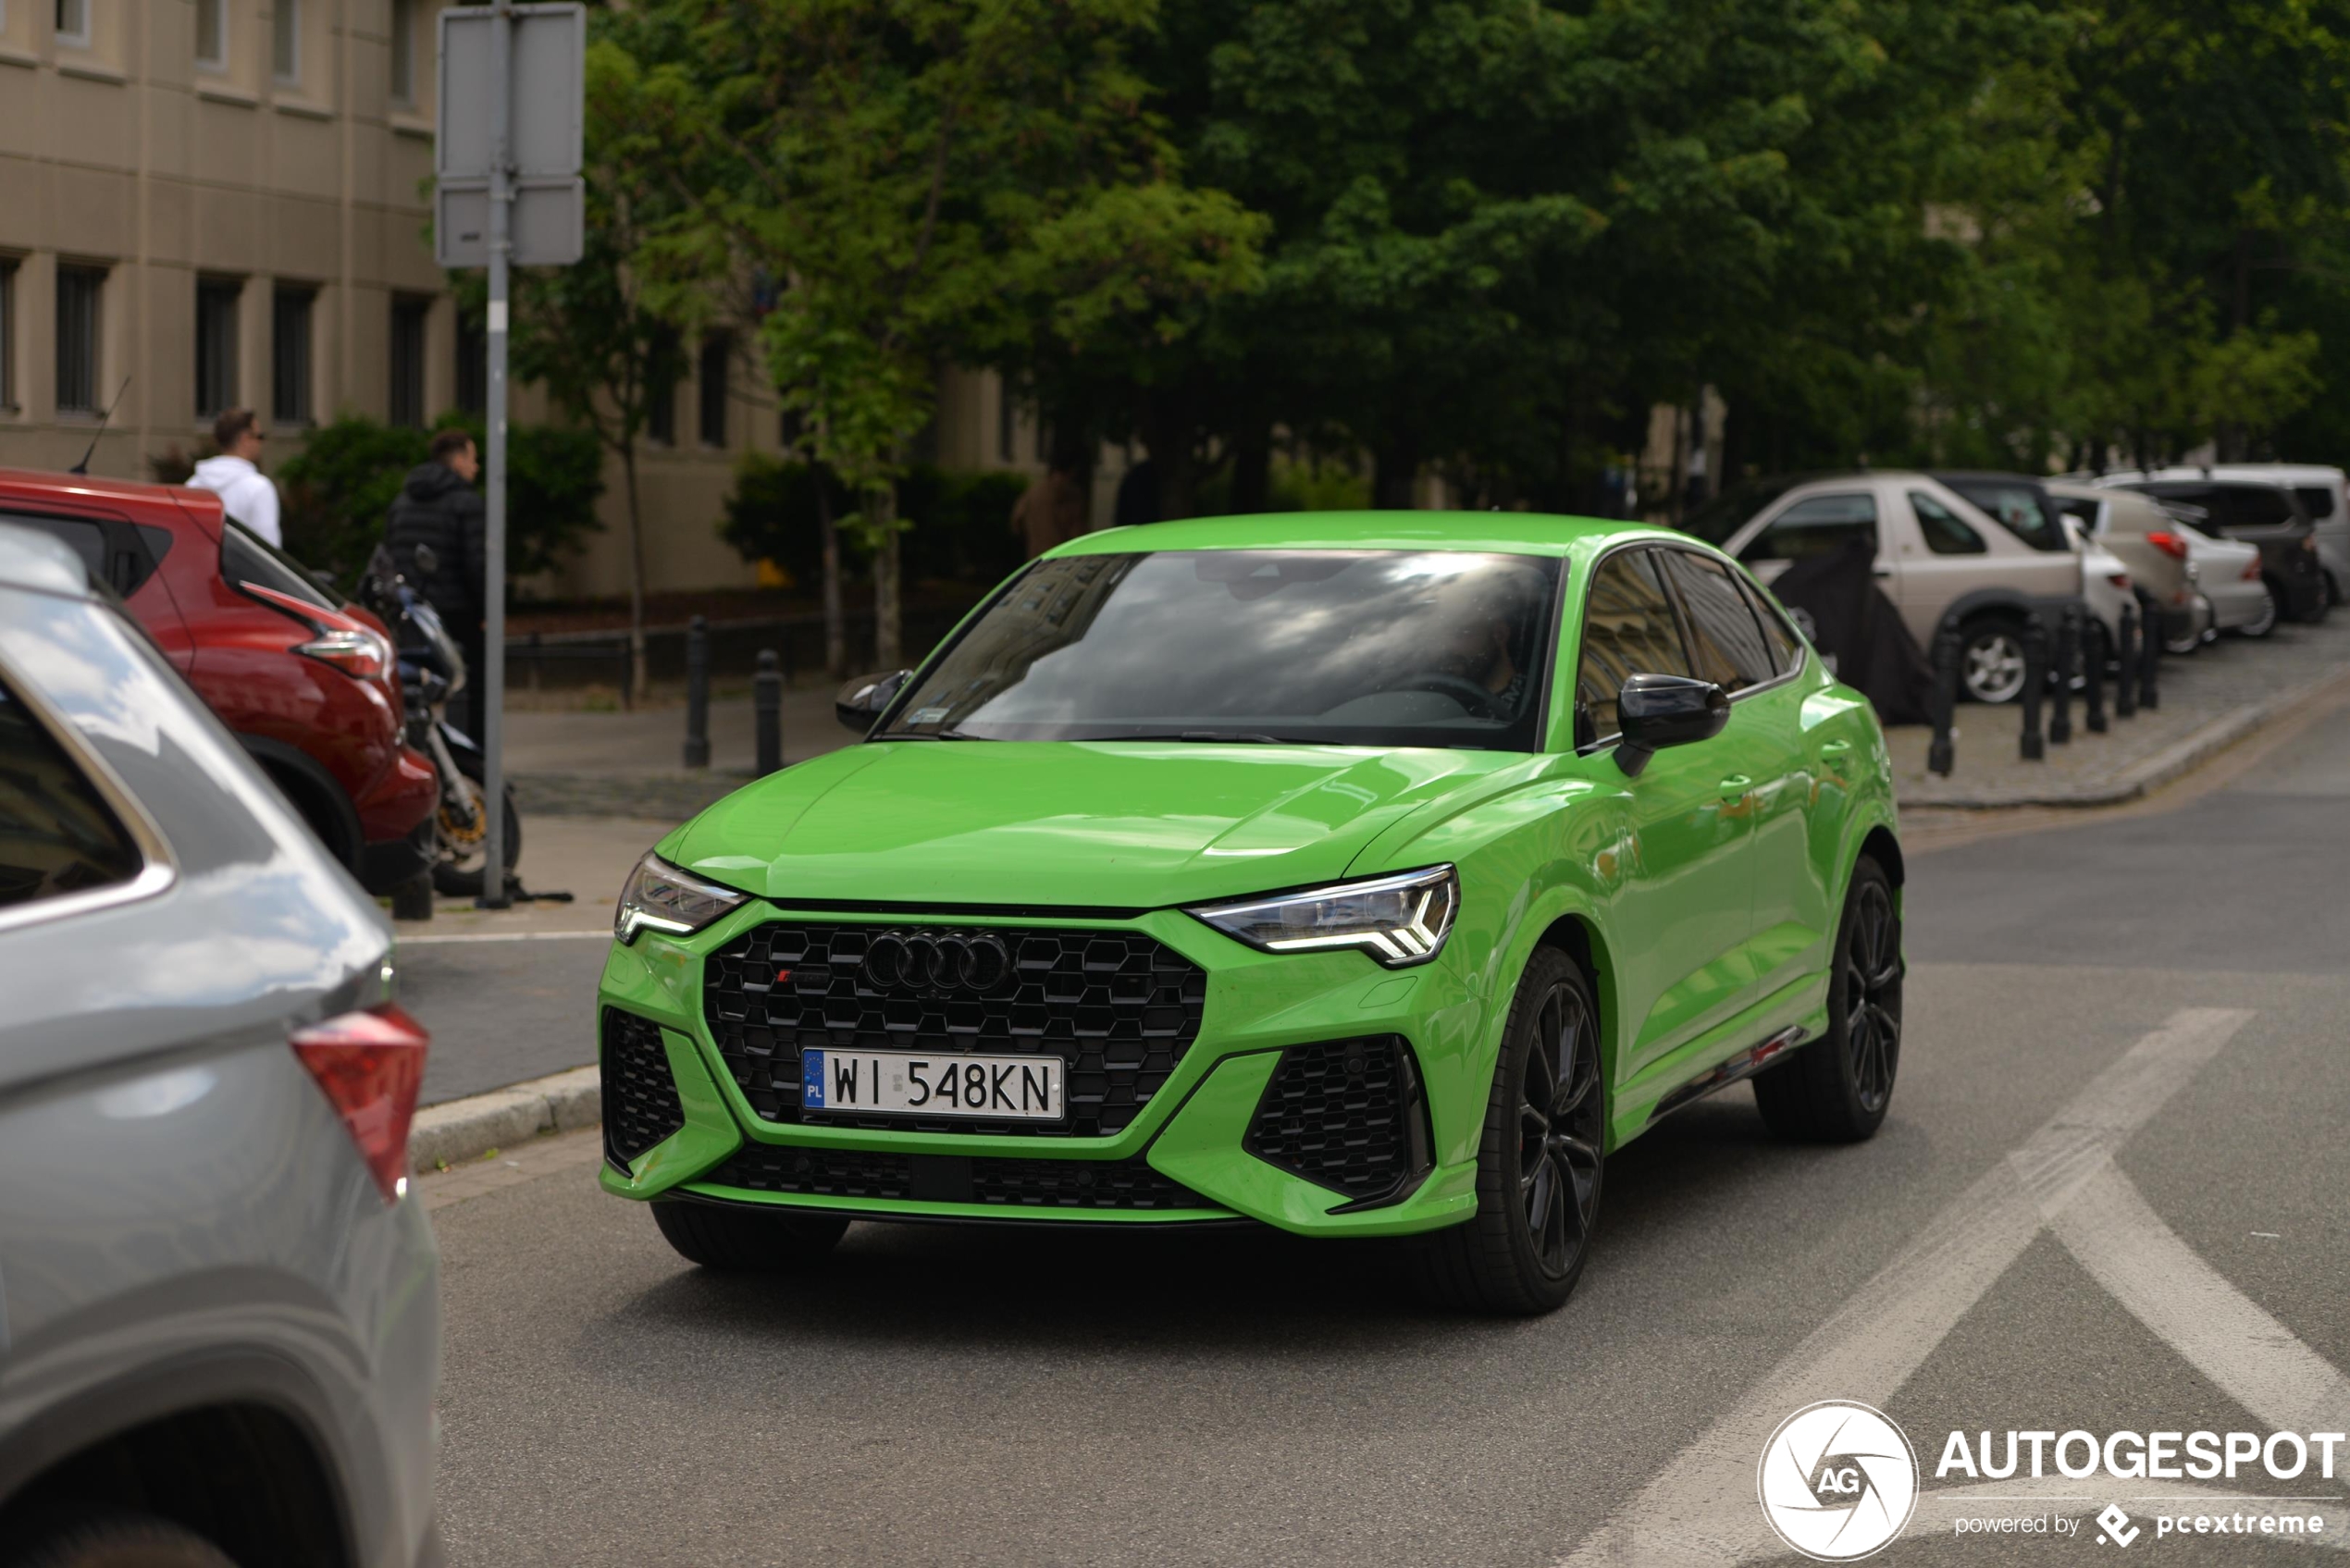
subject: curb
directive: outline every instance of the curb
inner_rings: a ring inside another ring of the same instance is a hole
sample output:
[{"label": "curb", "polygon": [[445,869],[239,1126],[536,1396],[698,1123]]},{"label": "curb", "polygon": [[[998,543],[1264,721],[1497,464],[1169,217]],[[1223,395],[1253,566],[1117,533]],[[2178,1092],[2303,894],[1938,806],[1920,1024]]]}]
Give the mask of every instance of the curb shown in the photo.
[{"label": "curb", "polygon": [[2210,721],[2128,768],[2109,784],[2058,791],[2034,792],[2027,788],[1982,796],[1948,795],[1899,798],[1901,809],[1973,810],[1988,811],[2024,807],[2094,808],[2130,802],[2183,776],[2211,757],[2298,709],[2343,688],[2350,688],[2350,673],[2337,671]]},{"label": "curb", "polygon": [[542,1132],[577,1130],[597,1126],[600,1120],[600,1074],[592,1065],[418,1110],[411,1125],[407,1154],[411,1169],[425,1172],[471,1160],[493,1151],[524,1145]]}]

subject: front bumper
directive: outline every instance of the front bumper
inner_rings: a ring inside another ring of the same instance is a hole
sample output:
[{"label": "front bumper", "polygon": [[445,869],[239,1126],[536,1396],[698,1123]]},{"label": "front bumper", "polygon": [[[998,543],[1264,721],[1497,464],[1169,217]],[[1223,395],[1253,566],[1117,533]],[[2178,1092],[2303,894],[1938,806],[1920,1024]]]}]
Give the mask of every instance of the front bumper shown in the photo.
[{"label": "front bumper", "polygon": [[[704,1010],[708,957],[770,921],[875,927],[915,920],[778,909],[757,902],[690,938],[674,942],[649,932],[610,950],[599,996],[608,1150],[601,1185],[614,1195],[767,1204],[875,1218],[1154,1225],[1257,1221],[1303,1234],[1383,1235],[1429,1230],[1466,1219],[1476,1205],[1474,1158],[1492,1068],[1486,1006],[1445,956],[1422,968],[1392,972],[1353,951],[1275,956],[1254,951],[1173,910],[1113,920],[918,920],[975,932],[995,926],[1150,937],[1206,972],[1199,1030],[1161,1082],[1116,1130],[1096,1136],[1000,1130],[895,1130],[794,1119],[723,1049]],[[1391,1184],[1340,1186],[1319,1159],[1343,1143],[1359,1151],[1367,1137],[1393,1165]],[[1408,1155],[1378,1140],[1386,1127],[1411,1140]],[[958,1049],[945,1040],[907,1038],[902,1048]],[[1291,1138],[1270,1137],[1278,1110]]]}]

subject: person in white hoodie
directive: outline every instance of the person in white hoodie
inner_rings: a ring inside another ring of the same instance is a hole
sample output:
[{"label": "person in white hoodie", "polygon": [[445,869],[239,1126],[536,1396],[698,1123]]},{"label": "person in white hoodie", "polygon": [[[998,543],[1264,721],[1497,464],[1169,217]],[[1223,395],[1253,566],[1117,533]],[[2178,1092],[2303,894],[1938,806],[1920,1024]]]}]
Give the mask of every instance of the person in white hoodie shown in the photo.
[{"label": "person in white hoodie", "polygon": [[224,411],[215,422],[215,442],[219,454],[198,463],[187,485],[217,492],[228,515],[270,544],[282,547],[279,498],[274,483],[258,470],[256,462],[266,438],[252,410],[240,408]]}]

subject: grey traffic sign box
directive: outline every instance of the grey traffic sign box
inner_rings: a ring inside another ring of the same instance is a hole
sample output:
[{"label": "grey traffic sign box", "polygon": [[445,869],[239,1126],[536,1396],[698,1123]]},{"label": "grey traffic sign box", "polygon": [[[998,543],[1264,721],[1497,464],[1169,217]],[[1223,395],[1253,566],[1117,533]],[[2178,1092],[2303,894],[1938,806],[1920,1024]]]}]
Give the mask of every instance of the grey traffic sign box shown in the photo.
[{"label": "grey traffic sign box", "polygon": [[[514,182],[511,260],[520,265],[568,265],[580,259],[584,236],[582,163],[585,11],[579,4],[513,5],[508,101],[512,117],[510,165]],[[488,6],[459,6],[439,12],[439,121],[436,149],[435,242],[437,263],[446,268],[487,265],[495,93],[491,76],[492,13]]]}]

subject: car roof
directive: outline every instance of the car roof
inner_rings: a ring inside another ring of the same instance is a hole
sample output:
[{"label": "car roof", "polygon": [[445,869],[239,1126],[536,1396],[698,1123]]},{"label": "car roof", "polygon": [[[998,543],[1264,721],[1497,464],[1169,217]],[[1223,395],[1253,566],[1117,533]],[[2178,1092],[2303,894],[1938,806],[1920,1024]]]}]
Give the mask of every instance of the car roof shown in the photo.
[{"label": "car roof", "polygon": [[2017,483],[2035,487],[2045,486],[2047,481],[2042,477],[2010,471],[1991,471],[1938,469],[1927,471],[1928,476],[1948,483],[1953,481],[1994,481],[2005,483]]},{"label": "car roof", "polygon": [[2167,480],[2189,480],[2268,481],[2281,484],[2339,483],[2345,481],[2344,469],[2333,465],[2278,463],[2257,463],[2177,464],[2150,470],[2116,470],[2109,476],[2115,478],[2142,477]]},{"label": "car roof", "polygon": [[86,567],[80,557],[68,546],[43,531],[0,522],[0,585],[71,597],[87,597],[90,591]]},{"label": "car roof", "polygon": [[219,512],[219,499],[211,491],[189,487],[37,470],[0,467],[0,495],[17,500],[44,496],[72,500],[92,501],[139,511],[151,522]]},{"label": "car roof", "polygon": [[1453,550],[1559,556],[1619,537],[1649,537],[1683,544],[1701,543],[1681,532],[1639,522],[1503,512],[1333,511],[1206,518],[1133,525],[1085,534],[1047,552],[1054,557],[1144,551],[1241,549]]}]

